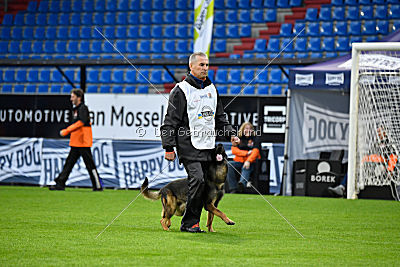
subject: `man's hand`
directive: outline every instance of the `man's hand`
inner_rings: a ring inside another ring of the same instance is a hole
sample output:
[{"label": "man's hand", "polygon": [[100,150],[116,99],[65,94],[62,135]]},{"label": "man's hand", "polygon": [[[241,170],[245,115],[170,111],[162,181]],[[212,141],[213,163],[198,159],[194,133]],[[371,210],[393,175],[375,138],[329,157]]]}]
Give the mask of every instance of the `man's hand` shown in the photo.
[{"label": "man's hand", "polygon": [[249,161],[245,161],[244,166],[243,164],[243,168],[248,169],[250,168],[250,162]]},{"label": "man's hand", "polygon": [[63,137],[67,135],[65,132],[65,130],[61,130],[59,134],[61,134],[59,135]]},{"label": "man's hand", "polygon": [[252,152],[252,150],[249,150],[247,154],[248,155],[250,155]]},{"label": "man's hand", "polygon": [[232,136],[231,138],[231,142],[233,146],[235,146],[239,145],[240,141],[240,139],[236,136]]},{"label": "man's hand", "polygon": [[174,151],[170,152],[165,152],[165,159],[169,161],[171,161],[175,160],[176,155]]}]

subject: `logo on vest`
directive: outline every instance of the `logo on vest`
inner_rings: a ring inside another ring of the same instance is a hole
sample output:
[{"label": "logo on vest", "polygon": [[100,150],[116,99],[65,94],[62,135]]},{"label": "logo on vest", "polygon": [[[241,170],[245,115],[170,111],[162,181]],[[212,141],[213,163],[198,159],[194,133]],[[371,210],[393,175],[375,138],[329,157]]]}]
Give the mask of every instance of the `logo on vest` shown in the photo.
[{"label": "logo on vest", "polygon": [[207,106],[205,106],[201,109],[203,110],[198,114],[198,119],[203,119],[203,118],[208,121],[211,121],[213,119],[214,115],[214,113],[211,107]]}]

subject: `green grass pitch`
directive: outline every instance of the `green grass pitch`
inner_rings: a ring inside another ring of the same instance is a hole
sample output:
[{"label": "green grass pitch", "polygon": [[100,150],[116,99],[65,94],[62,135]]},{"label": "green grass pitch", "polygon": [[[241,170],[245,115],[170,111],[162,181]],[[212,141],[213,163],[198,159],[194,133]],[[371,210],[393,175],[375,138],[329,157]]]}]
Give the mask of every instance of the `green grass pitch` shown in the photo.
[{"label": "green grass pitch", "polygon": [[[168,266],[260,266],[283,265],[334,266],[348,265],[353,266],[398,266],[400,259],[400,207],[398,202],[373,200],[353,200],[300,197],[283,197],[265,196],[306,238],[302,238],[258,195],[226,194],[219,207],[237,224],[233,226],[227,226],[217,217],[214,221],[214,229],[218,232],[199,234],[183,233],[179,231],[180,217],[173,216],[171,231],[163,231],[160,224],[161,203],[148,201],[141,196],[96,240],[96,236],[139,194],[138,190],[106,190],[102,192],[93,192],[88,189],[68,189],[64,192],[53,192],[45,188],[0,186],[0,266],[28,265],[32,266],[87,265]],[[203,212],[200,226],[206,230],[206,212]]]}]

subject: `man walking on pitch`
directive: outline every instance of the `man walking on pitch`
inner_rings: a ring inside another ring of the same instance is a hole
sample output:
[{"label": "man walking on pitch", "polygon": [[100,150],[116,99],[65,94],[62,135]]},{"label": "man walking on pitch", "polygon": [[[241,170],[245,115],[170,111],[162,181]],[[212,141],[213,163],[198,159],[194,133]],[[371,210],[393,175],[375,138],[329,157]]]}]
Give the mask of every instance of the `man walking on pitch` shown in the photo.
[{"label": "man walking on pitch", "polygon": [[167,112],[161,130],[162,145],[165,150],[165,159],[172,161],[175,159],[174,147],[176,147],[179,160],[183,164],[188,175],[189,189],[185,212],[183,216],[180,230],[186,232],[204,232],[199,228],[199,224],[204,198],[203,193],[205,185],[205,181],[209,163],[212,159],[212,152],[215,148],[216,130],[222,130],[224,134],[231,137],[231,143],[239,143],[239,138],[235,136],[232,127],[227,120],[222,104],[217,91],[215,87],[207,76],[209,65],[208,56],[200,51],[191,55],[189,59],[190,72],[187,76],[185,80],[177,84],[170,94]]},{"label": "man walking on pitch", "polygon": [[90,177],[94,191],[103,191],[102,182],[97,171],[90,148],[92,145],[92,131],[90,121],[88,108],[84,103],[84,92],[80,89],[72,89],[70,99],[73,106],[73,123],[67,128],[60,131],[60,136],[66,136],[70,133],[70,140],[69,144],[71,148],[62,171],[54,181],[56,182],[56,186],[50,186],[49,190],[65,190],[65,184],[71,172],[73,167],[79,158],[81,156],[82,156]]}]

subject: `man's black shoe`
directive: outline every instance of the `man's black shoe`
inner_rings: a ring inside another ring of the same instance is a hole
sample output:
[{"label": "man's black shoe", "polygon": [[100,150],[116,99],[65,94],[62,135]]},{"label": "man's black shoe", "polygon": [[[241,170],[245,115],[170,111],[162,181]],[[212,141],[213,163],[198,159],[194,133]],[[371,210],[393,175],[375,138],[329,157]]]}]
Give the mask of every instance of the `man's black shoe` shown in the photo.
[{"label": "man's black shoe", "polygon": [[199,233],[203,233],[206,231],[201,230],[198,223],[196,224],[191,227],[187,227],[181,226],[180,229],[181,232]]},{"label": "man's black shoe", "polygon": [[238,190],[237,190],[239,193],[243,193],[244,191],[245,186],[244,185],[243,183],[239,182],[238,185]]},{"label": "man's black shoe", "polygon": [[96,191],[103,191],[103,188],[94,188],[91,190]]},{"label": "man's black shoe", "polygon": [[51,185],[49,188],[49,190],[51,190],[64,191],[65,189],[65,187],[58,184],[54,185]]}]

